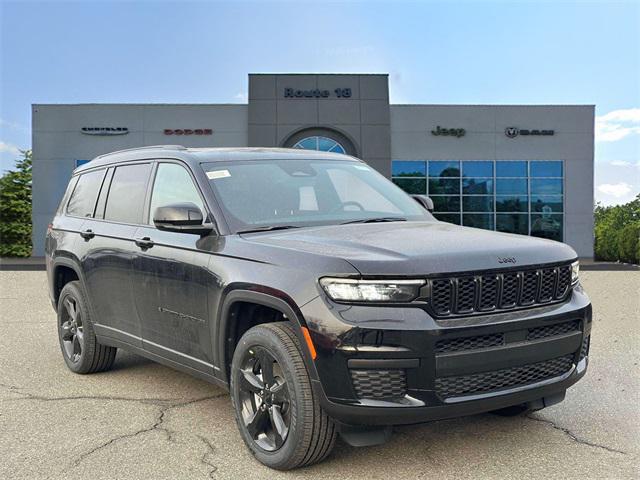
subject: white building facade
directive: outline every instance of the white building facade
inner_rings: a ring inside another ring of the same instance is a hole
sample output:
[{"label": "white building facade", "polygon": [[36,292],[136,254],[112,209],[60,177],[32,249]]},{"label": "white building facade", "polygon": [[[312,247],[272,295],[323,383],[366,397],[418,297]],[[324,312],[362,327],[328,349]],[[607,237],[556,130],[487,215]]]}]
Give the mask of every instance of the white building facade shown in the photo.
[{"label": "white building facade", "polygon": [[249,74],[249,104],[120,104],[32,105],[33,158],[33,256],[43,256],[45,232],[74,168],[98,155],[117,150],[151,145],[178,144],[190,147],[233,147],[254,146],[322,149],[347,153],[363,159],[408,192],[427,194],[434,200],[436,217],[452,223],[555,239],[570,244],[581,257],[593,257],[594,106],[548,105],[389,105],[387,75]]}]

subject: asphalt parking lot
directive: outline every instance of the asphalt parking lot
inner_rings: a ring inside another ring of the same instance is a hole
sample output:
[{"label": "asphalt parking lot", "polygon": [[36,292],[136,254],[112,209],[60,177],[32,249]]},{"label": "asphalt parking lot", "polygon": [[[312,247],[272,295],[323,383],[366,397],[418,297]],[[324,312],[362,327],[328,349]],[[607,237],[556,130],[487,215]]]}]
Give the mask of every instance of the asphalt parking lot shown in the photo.
[{"label": "asphalt parking lot", "polygon": [[640,271],[583,271],[581,279],[592,299],[595,313],[589,370],[586,377],[569,391],[565,402],[527,417],[505,418],[489,414],[396,429],[388,445],[359,450],[339,443],[327,462],[289,473],[269,471],[250,456],[237,432],[228,395],[220,389],[137,356],[119,351],[114,371],[82,377],[67,370],[60,354],[56,333],[55,316],[47,297],[44,271],[0,271],[0,479],[83,478],[104,479],[311,478],[399,478],[403,479],[526,478],[640,478]]}]

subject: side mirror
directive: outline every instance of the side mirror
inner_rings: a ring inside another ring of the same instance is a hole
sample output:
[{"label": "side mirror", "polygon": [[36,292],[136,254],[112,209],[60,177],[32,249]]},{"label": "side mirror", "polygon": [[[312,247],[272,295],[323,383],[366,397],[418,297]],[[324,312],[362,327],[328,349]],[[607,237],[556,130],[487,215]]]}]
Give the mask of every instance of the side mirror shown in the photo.
[{"label": "side mirror", "polygon": [[434,210],[434,206],[433,202],[431,198],[425,195],[415,194],[417,195],[411,195],[413,199],[420,204],[425,209],[430,212]]},{"label": "side mirror", "polygon": [[205,235],[209,233],[213,230],[213,225],[204,223],[203,215],[199,208],[194,204],[189,202],[174,204],[158,207],[153,214],[153,224],[160,230]]}]

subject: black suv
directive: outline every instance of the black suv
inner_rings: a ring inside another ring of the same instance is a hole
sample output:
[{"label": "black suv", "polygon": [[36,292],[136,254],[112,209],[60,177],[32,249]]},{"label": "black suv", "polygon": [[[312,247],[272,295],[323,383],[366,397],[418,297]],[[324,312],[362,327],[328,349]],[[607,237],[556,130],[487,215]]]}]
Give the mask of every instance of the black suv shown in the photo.
[{"label": "black suv", "polygon": [[430,198],[410,196],[360,160],[343,155],[302,150],[272,149],[188,149],[177,145],[134,149],[103,155],[76,169],[46,237],[46,259],[51,300],[57,312],[60,345],[66,365],[77,374],[108,370],[113,364],[117,348],[126,349],[229,389],[242,439],[260,462],[277,469],[289,469],[318,462],[329,454],[339,433],[351,445],[373,445],[387,440],[392,426],[493,411],[509,414],[546,407],[562,400],[567,389],[586,373],[592,306],[579,283],[576,253],[567,245],[547,240],[462,227],[438,221],[429,213]]}]

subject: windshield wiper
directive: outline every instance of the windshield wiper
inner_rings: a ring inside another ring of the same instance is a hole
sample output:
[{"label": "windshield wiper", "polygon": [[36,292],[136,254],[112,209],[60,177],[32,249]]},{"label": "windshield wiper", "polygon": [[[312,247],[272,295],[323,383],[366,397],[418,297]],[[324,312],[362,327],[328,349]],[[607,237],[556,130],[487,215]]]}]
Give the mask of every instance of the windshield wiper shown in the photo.
[{"label": "windshield wiper", "polygon": [[378,217],[376,218],[371,218],[354,220],[341,223],[341,225],[349,224],[362,223],[377,223],[388,222],[403,221],[407,221],[407,219],[402,217]]},{"label": "windshield wiper", "polygon": [[289,225],[277,225],[273,226],[256,227],[256,228],[239,231],[237,233],[239,234],[259,232],[269,231],[284,230],[289,229],[300,228],[299,226]]}]

